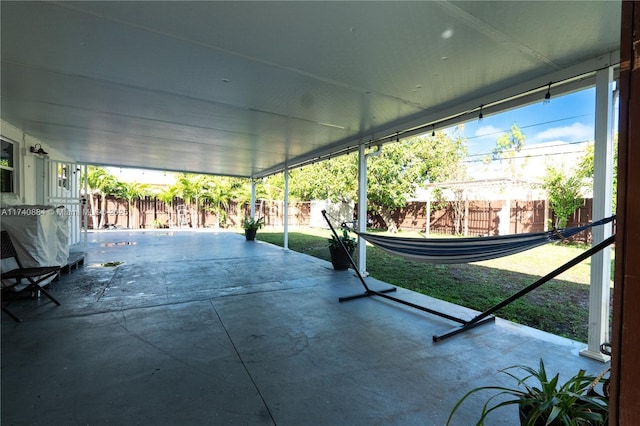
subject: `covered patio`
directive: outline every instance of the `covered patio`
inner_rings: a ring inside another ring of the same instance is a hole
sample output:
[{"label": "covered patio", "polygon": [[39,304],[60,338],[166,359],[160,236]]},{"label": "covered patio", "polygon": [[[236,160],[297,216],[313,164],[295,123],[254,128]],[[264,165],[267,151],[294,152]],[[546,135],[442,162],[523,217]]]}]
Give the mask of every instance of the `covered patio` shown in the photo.
[{"label": "covered patio", "polygon": [[[596,87],[594,142],[594,218],[610,216],[613,121],[619,121],[616,259],[613,322],[609,328],[608,285],[593,285],[588,355],[595,355],[611,328],[612,358],[611,424],[636,424],[640,407],[637,402],[639,301],[638,240],[638,124],[640,2],[456,2],[19,2],[0,2],[2,25],[0,137],[2,144],[2,205],[64,205],[78,216],[84,209],[79,176],[87,165],[130,167],[259,179],[281,173],[287,190],[289,170],[350,152],[359,152],[359,205],[367,205],[366,159],[386,144],[570,93],[588,87]],[[443,424],[455,400],[469,387],[501,380],[494,372],[513,363],[535,364],[544,353],[550,370],[571,372],[580,367],[599,372],[604,365],[576,355],[583,346],[500,321],[435,345],[430,335],[452,327],[447,321],[372,298],[339,305],[337,297],[352,293],[358,282],[350,273],[335,273],[323,262],[263,244],[248,245],[235,234],[90,234],[86,266],[52,286],[61,307],[20,300],[21,325],[2,318],[2,424],[136,423],[141,424],[376,424]],[[592,262],[594,281],[609,283],[608,258]],[[477,417],[480,400],[462,410],[455,423],[465,425]],[[460,308],[401,291],[401,296],[453,310]],[[365,244],[360,244],[358,267],[366,272]],[[613,106],[614,84],[620,91],[619,118]],[[82,240],[78,220],[71,242]],[[497,422],[515,424],[513,412]],[[93,266],[112,261],[125,263],[115,267]]]},{"label": "covered patio", "polygon": [[[65,424],[145,424],[168,425],[206,424],[353,425],[443,425],[456,401],[470,388],[491,384],[512,385],[496,370],[519,363],[535,367],[542,356],[549,370],[567,377],[582,368],[595,375],[603,370],[604,364],[578,355],[585,345],[499,319],[447,340],[434,344],[430,336],[457,325],[447,320],[374,298],[338,304],[338,298],[362,288],[352,271],[334,271],[329,262],[261,242],[248,242],[234,232],[153,230],[89,232],[85,265],[52,284],[51,290],[62,306],[33,299],[16,300],[11,306],[23,324],[2,316],[2,424],[60,425]],[[472,311],[399,288],[399,297],[452,314],[471,317]],[[452,424],[469,425],[478,420],[483,396],[465,403]],[[492,417],[490,424],[516,425],[518,411],[511,407]],[[373,289],[389,285],[367,278]]]}]

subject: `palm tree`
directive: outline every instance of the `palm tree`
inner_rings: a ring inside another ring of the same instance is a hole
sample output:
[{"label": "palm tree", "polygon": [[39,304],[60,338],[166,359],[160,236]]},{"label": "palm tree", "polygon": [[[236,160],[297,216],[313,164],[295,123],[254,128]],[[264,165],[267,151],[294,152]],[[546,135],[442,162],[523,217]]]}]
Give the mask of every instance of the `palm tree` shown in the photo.
[{"label": "palm tree", "polygon": [[[96,229],[100,229],[103,227],[106,220],[106,197],[109,195],[113,195],[117,192],[119,183],[114,175],[110,174],[105,168],[90,165],[87,168],[87,174],[86,178],[89,189],[87,196],[89,198],[90,206],[93,218],[93,224]],[[100,212],[96,209],[94,195],[99,195],[101,198],[101,207]]]},{"label": "palm tree", "polygon": [[205,197],[209,187],[209,182],[211,178],[208,176],[182,173],[178,176],[175,184],[176,196],[183,198],[186,203],[191,203],[192,200],[195,200],[196,206],[196,227],[200,227],[200,200]]},{"label": "palm tree", "polygon": [[170,227],[172,223],[173,209],[173,201],[176,196],[176,189],[175,184],[171,186],[166,188],[156,194],[156,198],[164,203],[169,206],[169,221]]},{"label": "palm tree", "polygon": [[130,226],[131,208],[131,203],[138,199],[144,198],[149,192],[149,185],[139,183],[135,182],[119,182],[119,193],[120,197],[127,200],[127,228],[131,227]]},{"label": "palm tree", "polygon": [[[279,175],[276,175],[275,180],[271,179],[275,177],[268,177],[268,182],[276,182],[265,185],[263,181],[256,182],[256,200],[265,199],[283,199],[283,197],[278,198],[278,196],[272,194],[276,193],[283,194],[283,190],[278,185],[279,180],[277,180]],[[237,187],[234,191],[234,197],[237,201],[240,207],[251,203],[251,182],[246,179],[240,179]],[[281,179],[283,187],[284,179]]]},{"label": "palm tree", "polygon": [[210,202],[210,211],[216,214],[216,227],[220,227],[220,223],[226,223],[227,217],[227,211],[230,202],[236,194],[238,189],[242,187],[242,181],[236,178],[218,177],[213,177],[208,180],[208,189],[202,198]]}]

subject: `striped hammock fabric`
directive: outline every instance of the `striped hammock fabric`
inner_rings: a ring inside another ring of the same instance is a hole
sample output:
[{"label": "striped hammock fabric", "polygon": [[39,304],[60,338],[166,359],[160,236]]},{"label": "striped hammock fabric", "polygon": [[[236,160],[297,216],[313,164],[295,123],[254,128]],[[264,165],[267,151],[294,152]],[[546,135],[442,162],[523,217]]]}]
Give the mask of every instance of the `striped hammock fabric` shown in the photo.
[{"label": "striped hammock fabric", "polygon": [[546,232],[484,237],[460,238],[427,238],[423,239],[413,238],[392,237],[354,231],[358,235],[383,250],[407,259],[424,263],[443,264],[470,263],[497,258],[514,254],[540,246],[550,242],[558,241],[572,236],[591,227],[605,224],[614,220],[615,215],[584,226],[560,229]]}]

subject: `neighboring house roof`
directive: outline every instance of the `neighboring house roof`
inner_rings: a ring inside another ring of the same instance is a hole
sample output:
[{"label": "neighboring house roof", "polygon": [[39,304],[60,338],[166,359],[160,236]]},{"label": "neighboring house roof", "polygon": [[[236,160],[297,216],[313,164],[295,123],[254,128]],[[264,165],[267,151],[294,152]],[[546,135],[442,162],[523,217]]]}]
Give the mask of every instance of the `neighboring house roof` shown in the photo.
[{"label": "neighboring house roof", "polygon": [[510,158],[506,154],[502,160],[493,160],[487,163],[481,162],[472,162],[467,165],[467,179],[459,181],[453,181],[428,184],[418,190],[411,201],[426,201],[429,197],[429,191],[434,188],[439,188],[443,190],[443,194],[447,200],[456,200],[456,190],[464,190],[468,199],[484,200],[501,199],[546,199],[546,193],[541,187],[548,166],[563,168],[566,172],[570,172],[583,154],[588,142],[570,143],[559,141],[553,141],[524,147]]}]

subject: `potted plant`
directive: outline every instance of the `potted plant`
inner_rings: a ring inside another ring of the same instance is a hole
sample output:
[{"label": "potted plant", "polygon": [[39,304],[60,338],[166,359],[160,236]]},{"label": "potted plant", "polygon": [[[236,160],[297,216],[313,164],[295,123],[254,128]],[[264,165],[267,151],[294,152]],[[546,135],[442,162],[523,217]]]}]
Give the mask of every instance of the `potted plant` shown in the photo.
[{"label": "potted plant", "polygon": [[346,229],[343,229],[342,235],[338,239],[334,234],[329,241],[329,248],[331,256],[331,261],[335,270],[347,270],[351,265],[349,258],[341,246],[340,241],[342,242],[349,253],[349,255],[353,255],[357,243],[355,238],[350,237]]},{"label": "potted plant", "polygon": [[247,241],[251,241],[255,240],[255,235],[256,237],[257,230],[261,229],[264,225],[264,216],[256,220],[252,217],[246,216],[242,222],[242,226],[245,231],[245,237]]},{"label": "potted plant", "polygon": [[[519,409],[520,421],[522,426],[554,425],[572,426],[577,425],[606,425],[608,418],[608,386],[604,385],[604,396],[598,393],[593,389],[606,372],[597,377],[586,375],[583,369],[563,384],[559,385],[559,373],[552,377],[548,377],[542,359],[537,370],[526,366],[518,365],[505,368],[501,372],[516,380],[516,386],[512,387],[492,386],[479,387],[471,390],[464,395],[454,407],[447,421],[448,426],[455,412],[468,397],[477,392],[487,390],[497,392],[484,403],[478,425],[484,425],[485,420],[492,411],[505,406],[517,404]],[[512,373],[514,369],[520,370],[525,373],[523,377],[519,377]],[[532,379],[536,383],[529,383]]]}]

